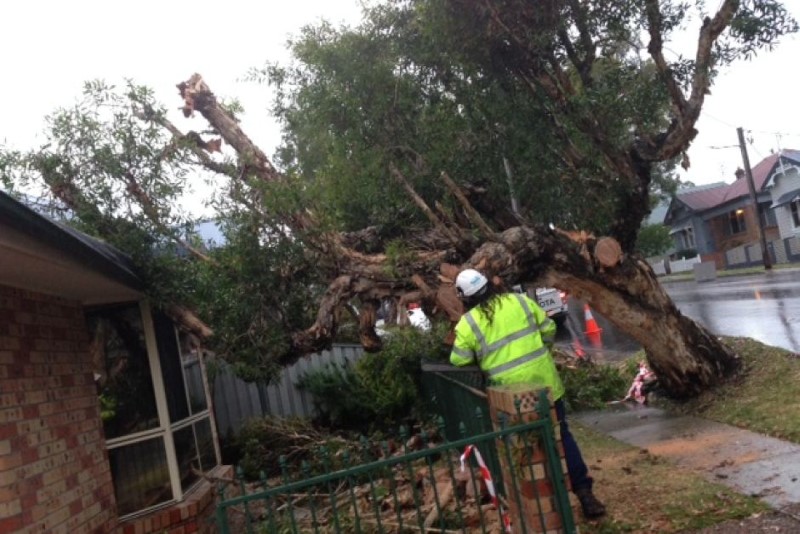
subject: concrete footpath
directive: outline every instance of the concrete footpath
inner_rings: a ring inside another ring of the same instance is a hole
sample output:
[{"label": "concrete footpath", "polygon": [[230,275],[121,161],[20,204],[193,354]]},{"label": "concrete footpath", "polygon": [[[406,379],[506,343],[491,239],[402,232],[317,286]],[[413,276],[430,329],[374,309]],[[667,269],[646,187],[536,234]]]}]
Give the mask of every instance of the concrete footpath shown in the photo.
[{"label": "concrete footpath", "polygon": [[694,417],[670,414],[660,409],[629,403],[619,403],[601,411],[570,414],[570,419],[594,430],[672,461],[679,467],[692,470],[710,480],[727,486],[739,493],[756,496],[777,510],[790,514],[797,520],[800,509],[800,445],[765,436],[731,426]]}]

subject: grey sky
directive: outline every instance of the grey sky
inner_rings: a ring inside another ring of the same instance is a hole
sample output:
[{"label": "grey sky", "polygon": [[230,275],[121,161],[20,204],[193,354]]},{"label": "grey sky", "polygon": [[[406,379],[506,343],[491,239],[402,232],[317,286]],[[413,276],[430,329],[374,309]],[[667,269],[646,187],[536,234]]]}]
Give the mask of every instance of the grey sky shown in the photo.
[{"label": "grey sky", "polygon": [[[267,111],[270,97],[265,87],[239,80],[252,67],[263,65],[266,60],[286,60],[285,41],[303,25],[325,18],[333,22],[357,22],[360,12],[358,0],[298,0],[258,2],[237,0],[214,2],[174,0],[141,0],[135,3],[93,0],[28,0],[4,3],[0,31],[4,72],[3,97],[0,101],[0,140],[19,148],[35,147],[44,126],[44,116],[59,106],[70,105],[80,93],[83,81],[97,77],[116,84],[126,77],[154,88],[160,100],[177,111],[180,102],[174,85],[199,71],[218,95],[238,98],[248,110],[242,121],[246,132],[270,155],[279,141],[278,127]],[[700,132],[689,151],[692,167],[683,177],[698,184],[732,180],[735,169],[742,164],[735,130],[739,125],[751,132],[750,158],[753,165],[777,148],[800,148],[800,107],[797,101],[796,67],[800,52],[800,38],[791,35],[772,52],[765,52],[751,62],[739,62],[719,76],[697,126]],[[784,0],[794,16],[800,18],[800,0]]]}]

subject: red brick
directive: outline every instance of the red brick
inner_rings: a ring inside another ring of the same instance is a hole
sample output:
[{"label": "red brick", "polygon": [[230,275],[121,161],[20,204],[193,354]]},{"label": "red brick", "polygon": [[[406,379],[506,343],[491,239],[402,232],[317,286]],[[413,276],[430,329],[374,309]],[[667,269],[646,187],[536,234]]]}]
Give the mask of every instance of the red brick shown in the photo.
[{"label": "red brick", "polygon": [[11,533],[19,531],[23,527],[22,516],[18,515],[4,519],[0,519],[0,533]]},{"label": "red brick", "polygon": [[[109,534],[115,526],[113,490],[107,458],[104,448],[96,396],[91,375],[92,364],[88,349],[88,337],[83,318],[83,309],[79,304],[37,293],[0,286],[0,336],[5,344],[13,344],[14,348],[4,352],[0,362],[0,392],[16,395],[19,405],[10,410],[0,408],[0,441],[11,440],[13,453],[4,455],[6,473],[16,474],[16,478],[6,481],[7,488],[18,493],[24,513],[0,521],[0,533],[21,531],[42,532],[65,526],[71,531]],[[92,472],[91,484],[79,480],[78,472]],[[17,459],[22,464],[17,467],[11,465]]]}]

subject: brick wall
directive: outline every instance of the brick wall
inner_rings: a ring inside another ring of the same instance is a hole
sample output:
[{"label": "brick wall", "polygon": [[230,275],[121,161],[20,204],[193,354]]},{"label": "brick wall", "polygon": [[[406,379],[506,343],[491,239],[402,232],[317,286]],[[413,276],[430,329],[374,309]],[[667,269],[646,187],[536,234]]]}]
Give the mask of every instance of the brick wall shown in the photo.
[{"label": "brick wall", "polygon": [[169,507],[143,516],[121,522],[118,526],[117,534],[217,534],[218,530],[215,521],[215,505],[219,497],[217,490],[211,480],[228,481],[233,480],[233,469],[230,465],[218,467],[209,473],[209,479],[203,480],[186,496],[184,500]]},{"label": "brick wall", "polygon": [[113,487],[104,441],[88,346],[88,336],[80,304],[0,285],[0,533],[105,533],[113,531],[116,519]]}]

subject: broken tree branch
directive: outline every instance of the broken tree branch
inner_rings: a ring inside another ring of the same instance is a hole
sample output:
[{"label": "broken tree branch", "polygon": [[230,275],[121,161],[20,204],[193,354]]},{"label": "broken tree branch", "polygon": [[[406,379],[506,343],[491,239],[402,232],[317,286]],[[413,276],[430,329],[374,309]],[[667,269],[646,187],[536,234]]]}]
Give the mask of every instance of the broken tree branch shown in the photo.
[{"label": "broken tree branch", "polygon": [[446,225],[441,221],[422,198],[418,194],[402,173],[398,170],[394,164],[390,164],[390,172],[398,182],[403,187],[414,202],[426,216],[433,226],[449,239],[453,245],[457,246],[460,240],[456,234]]},{"label": "broken tree branch", "polygon": [[443,171],[440,176],[447,187],[460,203],[471,223],[479,229],[487,239],[494,240],[497,238],[496,232],[490,228],[477,211],[473,207],[455,182],[451,179],[447,173]]}]

